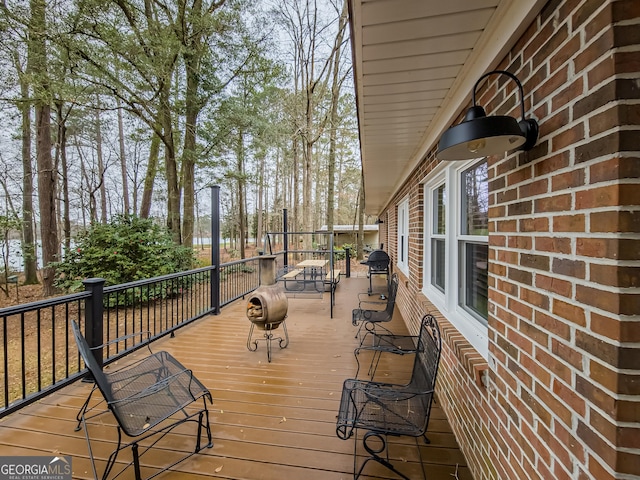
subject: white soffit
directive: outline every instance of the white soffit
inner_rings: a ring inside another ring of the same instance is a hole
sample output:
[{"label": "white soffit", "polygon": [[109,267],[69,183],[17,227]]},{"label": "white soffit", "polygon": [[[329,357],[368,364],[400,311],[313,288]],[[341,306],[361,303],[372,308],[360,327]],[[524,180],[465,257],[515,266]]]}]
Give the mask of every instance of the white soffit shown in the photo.
[{"label": "white soffit", "polygon": [[473,84],[484,73],[497,65],[539,12],[546,0],[350,0],[353,55],[367,213],[377,215],[382,211],[421,159],[437,142],[441,134],[469,101]]}]

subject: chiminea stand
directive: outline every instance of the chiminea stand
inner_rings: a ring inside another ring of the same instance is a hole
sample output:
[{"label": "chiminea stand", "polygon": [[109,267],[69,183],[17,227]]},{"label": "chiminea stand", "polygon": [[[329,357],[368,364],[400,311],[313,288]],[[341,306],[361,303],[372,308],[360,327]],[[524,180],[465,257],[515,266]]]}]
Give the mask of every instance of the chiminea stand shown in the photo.
[{"label": "chiminea stand", "polygon": [[281,325],[283,329],[285,337],[278,336],[274,336],[271,329],[265,328],[263,338],[252,339],[253,331],[256,324],[252,323],[247,342],[247,347],[249,351],[257,351],[259,341],[265,341],[267,348],[267,356],[268,362],[271,362],[272,354],[271,342],[278,340],[280,349],[283,349],[287,347],[289,343],[289,339],[285,321],[283,321],[278,325]]}]

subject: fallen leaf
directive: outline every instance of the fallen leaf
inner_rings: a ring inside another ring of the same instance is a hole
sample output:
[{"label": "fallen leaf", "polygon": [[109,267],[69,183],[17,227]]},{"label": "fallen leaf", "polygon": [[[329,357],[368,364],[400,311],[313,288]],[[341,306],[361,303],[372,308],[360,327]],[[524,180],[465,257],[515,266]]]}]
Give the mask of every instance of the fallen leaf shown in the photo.
[{"label": "fallen leaf", "polygon": [[150,425],[149,423],[145,423],[143,426],[143,429],[145,429],[149,427]]},{"label": "fallen leaf", "polygon": [[222,470],[223,466],[219,466],[219,467],[215,469],[215,473],[219,473]]},{"label": "fallen leaf", "polygon": [[281,419],[280,423],[286,422],[286,420],[287,422],[286,417],[282,417],[282,421]]}]

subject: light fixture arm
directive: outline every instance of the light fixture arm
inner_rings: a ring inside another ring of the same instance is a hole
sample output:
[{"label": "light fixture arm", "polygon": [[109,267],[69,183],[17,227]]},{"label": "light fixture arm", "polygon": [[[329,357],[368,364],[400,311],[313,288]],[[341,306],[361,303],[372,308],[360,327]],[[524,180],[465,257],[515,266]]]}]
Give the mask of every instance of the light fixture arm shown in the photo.
[{"label": "light fixture arm", "polygon": [[484,74],[475,82],[472,93],[472,98],[473,106],[476,107],[476,90],[479,84],[486,78],[490,75],[495,74],[502,74],[507,76],[515,82],[518,87],[520,97],[521,109],[521,121],[525,121],[524,95],[522,84],[516,76],[510,72],[502,70],[494,70],[488,72]]}]

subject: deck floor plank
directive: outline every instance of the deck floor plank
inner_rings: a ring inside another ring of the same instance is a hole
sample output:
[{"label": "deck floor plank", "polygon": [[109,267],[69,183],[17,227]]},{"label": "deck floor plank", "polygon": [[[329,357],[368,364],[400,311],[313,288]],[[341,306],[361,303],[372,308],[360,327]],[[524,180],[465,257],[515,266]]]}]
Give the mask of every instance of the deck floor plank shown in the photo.
[{"label": "deck floor plank", "polygon": [[[343,278],[336,291],[334,318],[330,318],[329,293],[321,299],[289,299],[288,327],[290,343],[286,349],[280,349],[276,341],[272,346],[272,363],[267,362],[265,342],[259,341],[257,352],[250,352],[246,347],[249,325],[243,299],[223,308],[220,315],[206,317],[153,344],[153,351],[167,350],[189,368],[211,390],[214,400],[210,413],[214,446],[201,452],[159,477],[192,480],[216,478],[252,480],[302,479],[307,480],[344,480],[352,478],[354,440],[342,441],[335,434],[335,423],[343,381],[355,374],[357,363],[352,351],[358,344],[351,321],[351,310],[357,306],[357,293],[367,291],[368,280],[364,278]],[[83,431],[75,432],[76,414],[91,389],[91,384],[77,382],[3,419],[0,423],[0,449],[3,455],[71,455],[74,478],[83,479],[93,477]],[[406,474],[413,478],[422,478],[420,458],[430,480],[472,479],[443,411],[436,401],[433,408],[428,433],[431,443],[427,445],[406,437],[390,438],[390,456]],[[144,476],[193,447],[194,436],[188,425],[181,427],[142,457]],[[94,453],[103,466],[117,439],[110,413],[98,418],[90,432],[95,441]],[[408,378],[412,360],[383,358],[376,374],[386,380]],[[375,464],[368,464],[364,478],[393,479],[394,475]],[[368,367],[370,357],[360,355],[362,377]],[[391,325],[396,333],[404,330],[403,323],[395,317]],[[121,365],[143,355],[142,351],[121,360]],[[129,452],[122,452],[117,465],[129,460]],[[360,441],[357,446],[359,461],[365,456]],[[126,472],[119,478],[132,479],[132,472]],[[254,338],[261,338],[257,329]]]}]

